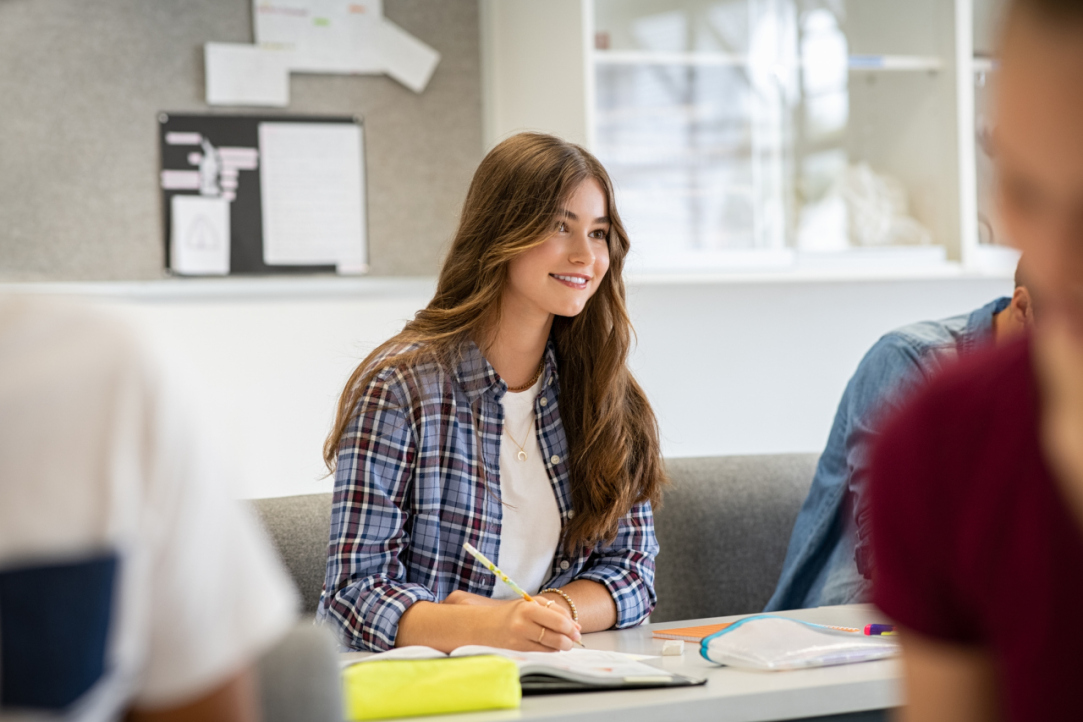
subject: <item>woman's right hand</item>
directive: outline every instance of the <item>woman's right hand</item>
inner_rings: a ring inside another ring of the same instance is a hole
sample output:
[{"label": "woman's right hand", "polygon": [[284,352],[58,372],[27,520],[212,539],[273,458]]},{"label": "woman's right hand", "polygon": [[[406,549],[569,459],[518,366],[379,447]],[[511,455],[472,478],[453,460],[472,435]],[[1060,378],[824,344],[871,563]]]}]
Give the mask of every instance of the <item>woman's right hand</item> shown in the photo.
[{"label": "woman's right hand", "polygon": [[521,651],[540,652],[565,651],[571,649],[581,636],[579,625],[571,620],[568,615],[541,605],[523,600],[517,600],[497,607],[477,608],[485,612],[479,616],[482,628],[476,630],[480,643],[489,646]]}]

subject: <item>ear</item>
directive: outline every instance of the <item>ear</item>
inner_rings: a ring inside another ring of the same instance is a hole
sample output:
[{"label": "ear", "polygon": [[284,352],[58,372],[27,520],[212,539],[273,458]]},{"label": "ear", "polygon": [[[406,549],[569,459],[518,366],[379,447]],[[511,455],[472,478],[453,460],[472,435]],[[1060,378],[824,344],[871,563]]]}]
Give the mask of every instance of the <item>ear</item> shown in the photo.
[{"label": "ear", "polygon": [[1033,310],[1031,298],[1029,292],[1025,286],[1017,286],[1014,291],[1010,306],[1014,317],[1021,324],[1028,327],[1033,323]]}]

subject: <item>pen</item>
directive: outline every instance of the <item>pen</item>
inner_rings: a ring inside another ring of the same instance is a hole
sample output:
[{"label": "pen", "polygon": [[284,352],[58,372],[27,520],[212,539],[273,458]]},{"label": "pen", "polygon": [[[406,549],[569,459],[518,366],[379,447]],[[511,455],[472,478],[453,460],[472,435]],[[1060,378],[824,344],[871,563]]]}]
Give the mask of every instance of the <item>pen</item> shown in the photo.
[{"label": "pen", "polygon": [[[478,550],[469,543],[464,543],[463,548],[484,566],[525,600],[537,604],[537,600],[526,592]],[[586,648],[581,642],[573,640],[574,643],[580,647]]]},{"label": "pen", "polygon": [[865,627],[864,631],[865,635],[874,636],[892,635],[896,633],[895,625],[879,624],[870,624]]}]

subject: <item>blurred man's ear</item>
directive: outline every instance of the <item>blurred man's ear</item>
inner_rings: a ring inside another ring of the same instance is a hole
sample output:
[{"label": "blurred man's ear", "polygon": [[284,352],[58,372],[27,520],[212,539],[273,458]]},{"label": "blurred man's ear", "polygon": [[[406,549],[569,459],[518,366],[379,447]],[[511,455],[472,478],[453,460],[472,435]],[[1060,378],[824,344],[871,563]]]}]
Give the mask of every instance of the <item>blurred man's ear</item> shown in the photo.
[{"label": "blurred man's ear", "polygon": [[1028,289],[1024,286],[1017,286],[1014,291],[1010,306],[1014,319],[1023,326],[1028,328],[1034,323],[1034,314],[1032,300]]}]

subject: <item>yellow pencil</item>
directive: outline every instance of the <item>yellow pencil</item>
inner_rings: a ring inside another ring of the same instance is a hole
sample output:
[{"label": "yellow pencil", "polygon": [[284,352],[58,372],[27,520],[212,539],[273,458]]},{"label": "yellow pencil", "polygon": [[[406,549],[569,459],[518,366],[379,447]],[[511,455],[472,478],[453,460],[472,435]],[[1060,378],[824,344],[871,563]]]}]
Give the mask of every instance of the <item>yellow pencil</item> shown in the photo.
[{"label": "yellow pencil", "polygon": [[[479,551],[469,543],[464,543],[463,548],[477,560],[525,600],[533,603],[537,603],[536,599],[526,592],[517,584],[512,580],[492,562]],[[580,641],[572,641],[580,647],[586,648]]]}]

